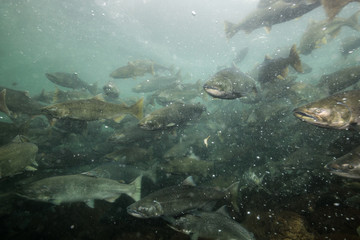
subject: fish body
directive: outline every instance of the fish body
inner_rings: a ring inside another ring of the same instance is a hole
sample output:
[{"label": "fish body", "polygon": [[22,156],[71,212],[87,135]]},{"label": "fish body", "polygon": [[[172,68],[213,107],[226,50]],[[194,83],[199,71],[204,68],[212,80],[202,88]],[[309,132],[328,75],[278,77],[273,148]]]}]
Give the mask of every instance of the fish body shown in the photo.
[{"label": "fish body", "polygon": [[97,86],[98,85],[94,84],[91,85],[84,81],[80,79],[77,73],[53,72],[55,73],[46,73],[45,75],[49,80],[57,85],[68,88],[75,89],[87,89],[91,94],[95,95],[97,90]]},{"label": "fish body", "polygon": [[17,138],[12,142],[0,147],[0,178],[4,177],[11,176],[21,173],[25,171],[32,171],[36,170],[37,162],[36,164],[35,158],[38,151],[38,147],[34,144],[29,142],[22,142]]},{"label": "fish body", "polygon": [[113,202],[122,194],[126,194],[131,197],[136,201],[140,199],[141,187],[141,177],[139,177],[133,182],[129,184],[123,184],[110,179],[92,177],[79,174],[80,175],[68,175],[45,178],[34,182],[22,190],[19,194],[20,195],[32,200],[48,202],[58,205],[62,203],[85,202],[90,207],[94,207],[94,200],[105,200],[109,202]]},{"label": "fish body", "polygon": [[140,176],[147,177],[153,181],[154,183],[156,180],[156,175],[154,171],[150,169],[146,171],[134,166],[126,165],[114,162],[108,162],[110,163],[105,163],[98,166],[86,172],[83,172],[82,174],[99,178],[106,178],[119,181],[122,180],[126,182],[128,182],[132,181],[138,177]]},{"label": "fish body", "polygon": [[238,65],[244,60],[248,53],[249,49],[250,48],[246,47],[244,48],[243,48],[238,52],[233,60],[233,63],[237,65]]},{"label": "fish body", "polygon": [[121,78],[135,78],[140,76],[144,76],[145,74],[149,74],[156,75],[154,74],[160,71],[169,71],[169,68],[167,68],[147,59],[141,59],[139,60],[131,61],[126,65],[118,68],[111,73],[110,76],[111,77],[116,79]]},{"label": "fish body", "polygon": [[248,75],[242,72],[238,68],[232,67],[234,68],[228,68],[221,70],[214,75],[205,83],[203,87],[206,93],[215,98],[226,99],[247,98],[245,97],[254,98],[257,94],[256,84],[255,80]]},{"label": "fish body", "polygon": [[166,173],[176,174],[189,175],[200,175],[204,177],[208,176],[212,171],[214,168],[214,162],[210,161],[205,161],[194,157],[188,156],[190,157],[180,157],[170,160],[169,160],[158,165],[158,169]]},{"label": "fish body", "polygon": [[269,7],[262,8],[258,8],[247,16],[244,20],[237,24],[231,23],[225,20],[225,34],[228,39],[232,38],[238,31],[242,30],[246,32],[246,33],[250,33],[254,30],[261,27],[266,27],[269,31],[273,25],[292,20],[301,16],[320,6],[320,0],[309,2],[305,0],[298,1],[294,2],[288,2],[280,0],[270,3]]},{"label": "fish body", "polygon": [[41,108],[44,106],[30,97],[28,92],[23,91],[19,91],[3,87],[0,86],[0,111],[2,111],[6,113],[6,114],[10,116],[14,116],[19,113],[35,116],[33,115],[40,115],[41,113]]},{"label": "fish body", "polygon": [[286,58],[282,58],[282,57],[274,59],[268,58],[270,57],[265,57],[265,59],[263,63],[259,66],[258,79],[256,80],[262,84],[264,84],[268,82],[272,82],[274,79],[278,78],[283,79],[287,77],[288,71],[288,67],[289,65],[293,67],[297,72],[303,72],[301,61],[296,49],[296,45],[293,45],[290,50],[289,56]]},{"label": "fish body", "polygon": [[360,124],[360,90],[354,90],[338,93],[333,95],[305,105],[297,108],[293,110],[294,115],[300,119],[308,123],[321,127],[331,128],[338,129],[346,129]]},{"label": "fish body", "polygon": [[349,55],[353,53],[354,51],[360,47],[360,37],[349,37],[344,40],[341,45],[341,53],[345,58]]},{"label": "fish body", "polygon": [[317,85],[318,88],[328,88],[329,90],[329,94],[331,95],[355,84],[360,80],[360,66],[352,66],[354,67],[345,68],[330,74],[323,75]]},{"label": "fish body", "polygon": [[139,126],[143,129],[148,130],[162,130],[171,128],[181,126],[192,120],[199,118],[202,113],[205,109],[204,105],[198,104],[192,104],[174,103],[167,106],[154,111],[145,117],[139,122]]},{"label": "fish body", "polygon": [[318,48],[329,40],[335,38],[339,33],[342,27],[347,26],[357,31],[360,31],[360,26],[358,23],[358,19],[360,12],[360,10],[347,19],[341,18],[336,18],[331,21],[326,20],[318,22],[314,21],[311,21],[308,26],[301,38],[299,46],[299,52],[304,55],[310,54],[314,49]]},{"label": "fish body", "polygon": [[113,82],[109,81],[108,83],[103,86],[103,91],[105,95],[106,96],[112,99],[117,99],[119,96],[120,92],[119,90]]},{"label": "fish body", "polygon": [[125,128],[120,131],[116,132],[109,137],[108,140],[110,142],[115,142],[115,143],[124,145],[143,142],[151,142],[155,140],[156,139],[161,137],[161,132],[160,135],[153,132],[150,132],[145,130],[141,128],[140,129],[138,125],[133,125],[135,126],[130,126]]},{"label": "fish body", "polygon": [[125,114],[130,114],[134,116],[139,119],[143,118],[142,117],[143,99],[141,99],[136,103],[134,105],[130,106],[123,104],[108,103],[97,97],[89,99],[75,100],[62,103],[55,104],[42,108],[42,111],[44,114],[53,118],[68,118],[72,119],[90,121],[106,119],[113,119],[117,121],[121,120]]},{"label": "fish body", "polygon": [[329,170],[330,172],[339,176],[345,177],[349,178],[360,179],[360,146],[358,147],[352,151],[334,160],[326,165],[325,168]]},{"label": "fish body", "polygon": [[140,218],[149,218],[165,216],[175,216],[191,210],[204,208],[210,203],[229,197],[230,193],[229,191],[222,191],[211,188],[202,187],[198,187],[191,183],[188,178],[180,185],[173,186],[164,188],[152,193],[151,193],[140,200],[128,206],[127,211],[130,215]]},{"label": "fish body", "polygon": [[254,235],[237,222],[233,220],[225,213],[219,212],[223,209],[219,209],[218,211],[214,212],[197,212],[186,214],[175,220],[170,220],[172,228],[180,232],[190,235],[192,240],[195,240],[199,238],[211,239],[222,240],[255,240]]},{"label": "fish body", "polygon": [[150,79],[146,79],[146,80],[136,85],[132,90],[133,91],[137,93],[144,93],[151,92],[168,88],[173,85],[181,83],[180,82],[180,77],[179,73],[175,75],[163,76],[154,76],[154,77]]}]

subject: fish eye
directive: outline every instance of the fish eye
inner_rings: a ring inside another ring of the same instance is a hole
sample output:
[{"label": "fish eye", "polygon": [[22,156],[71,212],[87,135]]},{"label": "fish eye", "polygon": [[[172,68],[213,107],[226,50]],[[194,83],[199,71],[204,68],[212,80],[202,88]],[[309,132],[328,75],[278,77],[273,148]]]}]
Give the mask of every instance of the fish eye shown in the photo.
[{"label": "fish eye", "polygon": [[317,113],[321,113],[323,111],[320,109],[316,109],[315,112]]},{"label": "fish eye", "polygon": [[354,166],[350,164],[348,165],[348,169],[354,169]]}]

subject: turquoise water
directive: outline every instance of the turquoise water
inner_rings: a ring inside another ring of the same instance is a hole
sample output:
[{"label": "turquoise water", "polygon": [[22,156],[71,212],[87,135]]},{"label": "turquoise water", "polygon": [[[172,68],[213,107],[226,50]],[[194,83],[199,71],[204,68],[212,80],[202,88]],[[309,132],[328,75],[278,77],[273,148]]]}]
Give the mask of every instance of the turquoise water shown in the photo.
[{"label": "turquoise water", "polygon": [[[253,105],[237,100],[216,100],[202,92],[188,103],[200,102],[207,108],[201,118],[173,131],[162,131],[141,137],[132,142],[113,143],[107,140],[114,132],[123,133],[135,126],[139,121],[128,116],[119,125],[110,120],[88,122],[87,125],[57,126],[61,131],[53,130],[44,116],[23,116],[13,121],[19,125],[28,124],[23,134],[40,148],[36,156],[38,170],[1,179],[2,206],[0,216],[2,239],[22,239],[26,236],[36,239],[189,239],[186,235],[172,231],[163,219],[137,219],[127,214],[125,209],[133,200],[122,195],[114,204],[99,200],[93,209],[80,202],[56,205],[6,195],[35,180],[50,176],[82,173],[110,160],[104,156],[118,149],[122,151],[116,160],[121,164],[135,166],[144,171],[154,170],[158,177],[154,183],[147,179],[143,180],[142,196],[159,189],[177,184],[192,174],[198,185],[224,188],[236,181],[240,181],[240,192],[237,202],[241,212],[230,211],[235,220],[241,223],[259,239],[359,239],[356,229],[360,226],[360,209],[358,181],[332,175],[322,167],[334,158],[328,151],[353,145],[359,146],[359,132],[318,128],[295,119],[291,111],[300,104],[318,99],[321,95],[315,90],[303,93],[301,101],[291,101],[285,87],[280,93],[268,92],[269,99]],[[108,75],[115,69],[137,59],[150,59],[158,64],[180,70],[184,83],[193,84],[199,80],[202,84],[224,66],[230,67],[237,52],[245,47],[249,47],[249,53],[239,67],[244,72],[250,72],[263,61],[266,54],[274,57],[278,48],[287,55],[291,45],[298,44],[311,19],[320,21],[326,18],[323,8],[319,7],[299,18],[273,26],[269,34],[262,27],[249,34],[240,31],[229,41],[224,34],[224,20],[239,22],[257,7],[257,0],[238,1],[172,0],[68,0],[62,1],[40,0],[1,0],[0,5],[0,86],[21,91],[28,91],[33,98],[43,91],[70,90],[56,85],[46,78],[45,73],[54,72],[75,73],[88,84],[98,83],[100,94],[102,86],[111,80],[120,91],[120,102],[133,103],[141,97],[145,98],[144,113],[148,114],[162,106],[147,104],[152,93],[136,93],[131,90],[136,84],[150,78],[151,74],[130,79],[113,79]],[[336,37],[309,55],[301,55],[301,61],[311,67],[312,71],[306,74],[295,74],[297,83],[316,84],[321,76],[349,66],[357,65],[360,59],[357,50],[344,60],[340,53],[340,44],[347,37],[360,35],[352,29],[344,27]],[[187,144],[184,151],[200,160],[215,164],[205,175],[198,169],[182,171],[181,164],[175,172],[158,171],[165,162],[163,155],[176,144]],[[350,3],[337,16],[347,18],[360,8],[358,3]],[[298,237],[290,238],[292,229],[296,229]],[[332,143],[338,139],[342,143],[333,147]],[[209,136],[207,147],[203,140]],[[215,205],[229,204],[225,201]]]}]

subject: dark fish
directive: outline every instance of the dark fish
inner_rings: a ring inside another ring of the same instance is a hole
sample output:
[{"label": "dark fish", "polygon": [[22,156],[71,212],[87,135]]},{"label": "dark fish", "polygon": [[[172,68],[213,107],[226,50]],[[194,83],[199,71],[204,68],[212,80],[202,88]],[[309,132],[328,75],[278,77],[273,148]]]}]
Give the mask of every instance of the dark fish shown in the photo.
[{"label": "dark fish", "polygon": [[339,93],[311,103],[305,105],[297,108],[293,110],[294,115],[300,119],[308,123],[321,127],[331,128],[338,129],[347,129],[353,126],[360,124],[360,90],[353,90]]},{"label": "dark fish", "polygon": [[131,61],[125,66],[120,67],[113,71],[110,75],[110,77],[115,78],[135,78],[140,76],[144,76],[146,74],[150,74],[154,75],[160,71],[164,71],[171,72],[171,69],[168,68],[155,63],[156,62],[150,61],[152,60],[142,59],[144,60],[139,60]]},{"label": "dark fish", "polygon": [[94,200],[98,199],[101,200],[105,200],[109,202],[113,202],[122,194],[126,194],[133,198],[136,201],[140,199],[141,189],[141,177],[139,177],[130,184],[125,184],[109,179],[92,177],[79,174],[77,175],[70,175],[51,177],[34,182],[24,188],[18,195],[37,201],[49,202],[58,205],[62,203],[81,202],[85,202],[89,207],[94,208]]},{"label": "dark fish", "polygon": [[156,100],[156,103],[162,106],[167,106],[173,103],[186,103],[198,97],[201,97],[202,87],[199,81],[194,84],[189,83],[177,84],[169,86],[165,89],[154,92],[149,98],[149,102],[153,105]]},{"label": "dark fish", "polygon": [[191,236],[191,239],[196,240],[200,238],[222,240],[256,240],[253,234],[245,229],[242,225],[235,221],[228,215],[224,206],[215,212],[197,212],[186,214],[177,219],[170,219],[170,227],[178,231],[186,234]]},{"label": "dark fish", "polygon": [[281,58],[272,59],[266,56],[264,61],[259,67],[258,79],[257,80],[262,84],[264,84],[268,82],[272,82],[273,80],[277,78],[282,79],[286,78],[288,73],[288,67],[289,65],[293,67],[296,71],[302,73],[303,71],[301,61],[299,56],[296,50],[296,46],[295,44],[291,47],[290,51],[289,56],[286,58],[279,57]]},{"label": "dark fish", "polygon": [[325,11],[327,15],[330,20],[334,18],[342,9],[344,7],[348,4],[352,2],[360,2],[359,0],[321,0],[321,4],[322,4]]},{"label": "dark fish", "polygon": [[357,31],[360,31],[360,26],[358,23],[358,19],[360,12],[360,10],[347,19],[341,18],[336,18],[331,21],[326,20],[318,22],[312,21],[309,24],[304,34],[302,35],[299,46],[299,52],[304,55],[308,55],[315,49],[321,47],[321,45],[326,44],[330,40],[331,40],[337,36],[343,26],[347,26]]},{"label": "dark fish", "polygon": [[66,118],[89,121],[99,120],[106,119],[112,119],[117,122],[121,121],[125,114],[130,114],[134,116],[139,119],[143,118],[142,117],[143,111],[143,99],[140,99],[138,102],[131,106],[128,106],[124,104],[119,104],[109,103],[98,97],[96,95],[94,98],[81,100],[75,100],[62,103],[55,104],[42,108],[42,112],[46,115],[53,118]]},{"label": "dark fish", "polygon": [[329,90],[329,94],[331,95],[355,84],[360,80],[360,66],[354,66],[348,68],[342,69],[333,73],[324,75],[321,78],[319,82],[316,86],[319,88],[328,88]]},{"label": "dark fish", "polygon": [[349,55],[351,54],[360,47],[360,37],[348,37],[342,41],[341,48],[341,53],[345,58]]},{"label": "dark fish", "polygon": [[244,48],[243,48],[238,52],[233,60],[233,63],[236,65],[238,65],[244,60],[248,53],[249,49],[250,48],[246,47]]},{"label": "dark fish", "polygon": [[148,218],[166,216],[176,216],[191,210],[205,208],[211,203],[231,197],[236,198],[238,187],[238,183],[235,183],[224,191],[217,190],[213,188],[199,187],[195,186],[191,177],[185,180],[181,185],[167,187],[152,193],[132,204],[127,208],[127,212],[134,217],[143,218]]},{"label": "dark fish", "polygon": [[151,169],[147,170],[142,170],[141,168],[129,165],[122,164],[114,162],[110,162],[108,163],[104,163],[86,172],[81,173],[88,176],[91,176],[101,178],[106,178],[119,181],[122,180],[126,182],[130,182],[134,180],[138,177],[140,176],[147,177],[153,181],[154,182],[156,182],[156,173],[155,171]]},{"label": "dark fish", "polygon": [[19,91],[3,87],[0,87],[0,111],[4,111],[7,115],[12,116],[16,116],[18,113],[30,115],[32,116],[41,114],[41,108],[44,106],[30,97],[28,92],[23,91]]},{"label": "dark fish", "polygon": [[325,168],[331,172],[331,173],[344,177],[351,178],[360,179],[360,146],[355,149],[349,153],[345,155],[334,160],[326,165]]},{"label": "dark fish", "polygon": [[46,73],[45,76],[52,82],[60,86],[68,88],[77,89],[87,89],[91,94],[95,95],[97,90],[97,84],[93,84],[91,85],[84,81],[80,79],[77,73],[72,73],[74,74],[62,72],[56,72],[54,73]]},{"label": "dark fish", "polygon": [[193,156],[188,156],[184,157],[180,156],[178,157],[161,163],[157,166],[159,171],[161,171],[170,174],[193,175],[206,177],[207,176],[213,171],[214,167],[214,162],[212,161],[205,161]]},{"label": "dark fish", "polygon": [[18,136],[10,143],[0,147],[0,178],[10,176],[21,173],[25,171],[35,171],[37,166],[35,159],[36,155],[38,151],[38,147],[34,144],[29,142],[24,142],[20,136]]},{"label": "dark fish", "polygon": [[132,90],[133,91],[137,93],[144,93],[151,92],[168,88],[173,85],[178,84],[179,84],[181,79],[180,73],[179,71],[176,75],[162,76],[155,76],[150,79],[146,79],[146,80],[136,85]]},{"label": "dark fish", "polygon": [[247,33],[250,33],[254,30],[261,27],[266,27],[270,31],[271,27],[276,24],[282,23],[299,17],[314,9],[320,5],[320,0],[315,0],[311,2],[307,0],[293,2],[277,1],[273,2],[270,6],[263,8],[259,8],[254,11],[247,16],[244,20],[237,24],[231,23],[225,20],[225,34],[228,39],[232,38],[238,31],[243,30]]},{"label": "dark fish", "polygon": [[182,126],[190,121],[194,120],[200,117],[200,116],[205,109],[205,107],[199,103],[197,104],[190,104],[174,103],[167,106],[154,111],[145,117],[140,121],[139,125],[142,129],[149,130],[162,130]]},{"label": "dark fish", "polygon": [[156,132],[150,132],[139,127],[138,125],[134,125],[134,126],[127,127],[111,135],[108,139],[109,142],[114,142],[118,144],[123,144],[123,145],[136,143],[137,144],[141,143],[142,142],[152,142],[156,140],[157,138],[161,138],[161,133],[157,134]]},{"label": "dark fish", "polygon": [[119,90],[113,82],[109,81],[108,83],[103,86],[103,91],[105,95],[106,96],[112,99],[117,99],[119,96],[120,92]]},{"label": "dark fish", "polygon": [[256,83],[254,79],[248,75],[242,72],[238,68],[232,67],[234,68],[227,68],[222,70],[218,72],[214,75],[205,83],[203,87],[206,93],[215,98],[227,99],[246,98],[251,98],[249,99],[255,98],[257,94]]}]

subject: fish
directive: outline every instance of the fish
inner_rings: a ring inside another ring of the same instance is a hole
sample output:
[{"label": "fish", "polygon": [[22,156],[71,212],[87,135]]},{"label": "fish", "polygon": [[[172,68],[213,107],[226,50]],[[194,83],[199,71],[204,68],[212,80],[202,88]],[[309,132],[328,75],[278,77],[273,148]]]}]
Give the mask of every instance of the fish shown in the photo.
[{"label": "fish", "polygon": [[175,75],[161,76],[154,76],[153,78],[147,79],[144,81],[138,84],[133,88],[132,89],[133,92],[139,93],[143,93],[152,92],[158,90],[166,89],[170,87],[171,86],[179,84],[181,82],[181,78],[180,71]]},{"label": "fish", "polygon": [[76,100],[68,101],[63,103],[59,103],[44,107],[41,110],[43,114],[50,118],[67,118],[79,120],[91,121],[107,119],[112,119],[116,122],[120,122],[123,118],[125,114],[130,114],[138,119],[142,119],[143,115],[143,98],[131,106],[127,106],[126,104],[118,104],[105,102],[102,98],[98,96],[88,99]]},{"label": "fish", "polygon": [[341,44],[341,52],[342,56],[346,58],[347,56],[351,54],[355,51],[360,47],[360,37],[356,37],[352,36],[354,37],[349,37],[343,40]]},{"label": "fish", "polygon": [[243,48],[238,52],[233,60],[233,63],[236,65],[238,65],[244,60],[248,53],[249,49],[248,47],[245,47]]},{"label": "fish", "polygon": [[126,182],[130,182],[137,178],[138,176],[142,176],[151,179],[155,184],[156,180],[156,171],[155,173],[152,169],[146,170],[142,170],[141,168],[134,166],[122,164],[114,162],[107,162],[109,163],[104,163],[88,171],[81,173],[82,174],[89,176],[100,178],[106,178],[119,181],[122,180]]},{"label": "fish", "polygon": [[127,207],[128,214],[138,218],[153,218],[165,216],[176,216],[192,210],[209,207],[209,203],[213,203],[223,199],[236,199],[238,187],[238,182],[233,184],[228,188],[222,191],[207,187],[198,187],[193,183],[192,177],[188,177],[181,185],[170,186],[151,193],[140,200]]},{"label": "fish", "polygon": [[87,99],[92,97],[94,96],[87,91],[83,90],[76,90],[64,91],[57,88],[55,91],[53,91],[47,92],[43,89],[40,94],[33,97],[34,100],[44,103],[49,104],[64,102],[72,100]]},{"label": "fish", "polygon": [[237,24],[232,23],[228,21],[225,21],[225,34],[227,39],[231,39],[238,31],[242,30],[249,34],[256,29],[262,27],[266,27],[267,31],[270,31],[272,26],[276,24],[282,23],[300,17],[305,14],[320,6],[320,0],[316,0],[312,1],[304,0],[293,2],[288,2],[280,0],[273,2],[270,6],[263,8],[258,8],[254,11],[246,16],[246,18]]},{"label": "fish", "polygon": [[1,87],[0,85],[0,110],[6,114],[11,117],[16,118],[18,114],[26,114],[32,116],[41,115],[41,109],[44,105],[38,102],[31,98],[28,92],[15,90],[9,88]]},{"label": "fish", "polygon": [[162,133],[152,132],[148,131],[141,128],[140,129],[138,125],[133,125],[120,130],[122,131],[117,131],[110,135],[107,141],[123,145],[131,144],[135,143],[137,144],[143,142],[152,142],[156,140],[157,139],[161,138]]},{"label": "fish", "polygon": [[263,63],[259,66],[258,72],[258,76],[257,81],[262,85],[269,82],[273,82],[274,79],[284,79],[287,77],[288,71],[288,67],[289,65],[293,67],[297,72],[301,73],[303,72],[302,65],[300,58],[296,49],[296,45],[295,44],[291,47],[290,51],[289,56],[286,58],[279,57],[281,58],[271,59],[270,57],[266,56]]},{"label": "fish", "polygon": [[211,77],[203,86],[203,88],[207,94],[214,98],[226,99],[230,100],[238,98],[256,98],[257,93],[256,82],[253,78],[234,67],[228,68],[221,70]]},{"label": "fish", "polygon": [[350,91],[341,92],[319,100],[294,109],[293,114],[298,118],[306,122],[320,127],[336,129],[347,129],[355,127],[360,124],[360,90],[352,90]]},{"label": "fish", "polygon": [[87,89],[91,94],[96,95],[97,89],[97,85],[96,83],[92,84],[91,85],[84,81],[80,79],[77,73],[56,72],[52,73],[45,73],[45,75],[49,80],[57,85],[68,88],[75,89]]},{"label": "fish", "polygon": [[127,147],[119,149],[115,149],[113,152],[109,153],[104,156],[105,159],[113,161],[119,164],[133,165],[137,165],[143,163],[148,164],[153,159],[153,155],[151,149],[149,150],[147,149],[134,146],[130,146],[132,147]]},{"label": "fish", "polygon": [[344,7],[348,4],[352,2],[360,2],[360,0],[321,0],[321,3],[325,11],[327,16],[328,16],[329,20],[332,20],[342,9]]},{"label": "fish", "polygon": [[121,195],[125,194],[137,201],[140,199],[141,191],[141,183],[142,177],[140,176],[129,184],[124,184],[114,180],[103,178],[92,177],[80,174],[76,174],[74,175],[65,175],[46,178],[34,182],[26,186],[18,192],[18,195],[32,200],[51,203],[57,205],[64,203],[83,202],[90,207],[94,209],[94,200],[105,200],[112,203]]},{"label": "fish", "polygon": [[201,84],[198,80],[195,84],[188,83],[178,84],[168,86],[168,88],[160,90],[160,89],[153,93],[149,98],[149,102],[152,104],[156,103],[164,107],[169,105],[173,103],[187,103],[194,99],[198,97],[201,97],[202,88]]},{"label": "fish", "polygon": [[198,176],[199,175],[205,177],[209,175],[212,172],[214,168],[214,162],[212,161],[208,161],[202,160],[197,157],[192,156],[180,157],[176,158],[163,162],[158,165],[158,170],[170,174],[194,175]]},{"label": "fish", "polygon": [[325,169],[329,170],[332,173],[336,175],[348,178],[359,179],[360,179],[360,146],[357,147],[357,148],[346,154],[336,159],[325,165]]},{"label": "fish", "polygon": [[186,214],[176,219],[172,219],[168,220],[170,223],[170,227],[175,230],[191,236],[191,240],[196,240],[200,238],[222,240],[255,240],[254,234],[250,232],[237,222],[231,219],[231,218],[226,211],[226,207],[224,206],[213,212],[209,212],[195,211],[195,212]]},{"label": "fish", "polygon": [[341,18],[335,18],[329,22],[328,20],[318,21],[318,22],[313,20],[309,23],[305,31],[300,40],[299,48],[299,52],[304,55],[308,55],[315,49],[320,48],[324,44],[333,39],[340,33],[342,27],[347,26],[357,31],[360,31],[360,26],[358,22],[360,11],[358,11],[347,19]]},{"label": "fish", "polygon": [[156,110],[152,112],[139,121],[139,125],[141,129],[148,130],[163,130],[182,126],[189,122],[199,118],[205,110],[205,106],[201,105],[200,103],[196,104],[173,103],[165,107]]},{"label": "fish", "polygon": [[321,77],[318,84],[317,83],[316,87],[321,88],[326,88],[329,90],[329,94],[332,95],[337,92],[341,91],[359,82],[360,78],[360,66],[355,66],[351,67],[345,68],[330,74],[326,74],[322,76]]},{"label": "fish", "polygon": [[25,134],[28,130],[29,129],[30,121],[26,121],[25,123],[20,124],[12,122],[10,122],[0,121],[0,146],[8,143],[12,141],[17,135],[21,135]]},{"label": "fish", "polygon": [[105,95],[106,96],[110,98],[111,99],[117,99],[119,96],[120,92],[119,90],[113,82],[109,81],[108,83],[103,86],[103,91]]},{"label": "fish", "polygon": [[0,147],[0,178],[12,176],[22,173],[26,171],[37,171],[36,167],[38,166],[37,162],[35,161],[36,155],[38,151],[38,147],[34,144],[29,142],[25,142],[23,138],[19,135],[14,138],[12,142],[7,144]]},{"label": "fish", "polygon": [[127,78],[131,78],[135,79],[136,77],[143,76],[146,74],[149,74],[156,75],[154,74],[162,71],[171,72],[171,69],[158,64],[151,60],[145,59],[138,59],[140,60],[130,61],[126,65],[118,68],[113,71],[110,75],[110,77],[117,79]]}]

